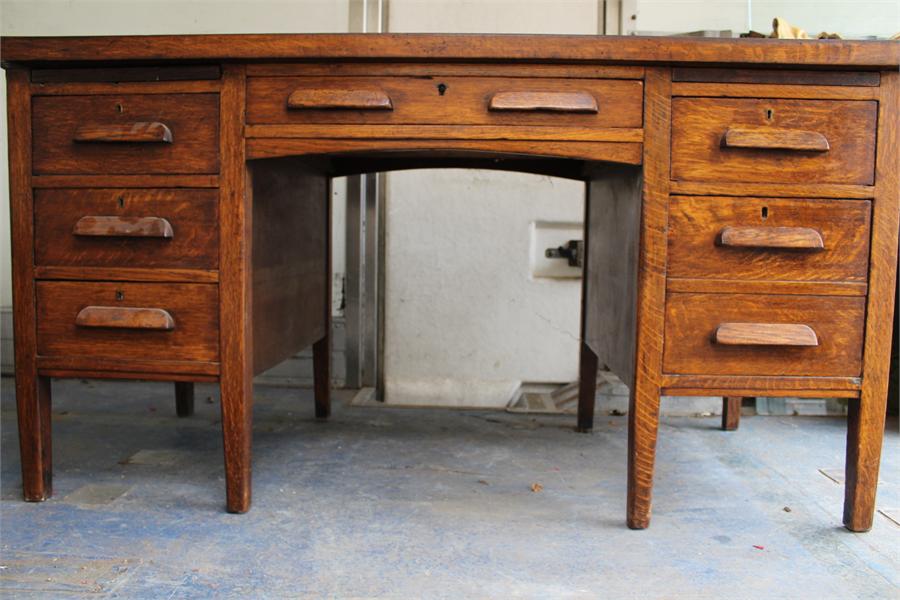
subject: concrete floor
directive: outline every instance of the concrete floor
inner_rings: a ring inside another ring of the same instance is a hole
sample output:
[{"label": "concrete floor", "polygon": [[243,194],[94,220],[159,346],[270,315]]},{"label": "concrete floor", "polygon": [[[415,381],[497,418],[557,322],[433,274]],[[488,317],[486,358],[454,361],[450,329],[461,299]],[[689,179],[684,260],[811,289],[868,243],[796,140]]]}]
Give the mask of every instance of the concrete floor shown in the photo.
[{"label": "concrete floor", "polygon": [[[845,428],[842,418],[748,417],[736,433],[720,432],[715,418],[666,418],[660,430],[653,525],[646,532],[625,529],[626,417],[599,417],[594,435],[574,434],[571,417],[516,415],[492,412],[347,407],[338,400],[333,419],[325,424],[313,421],[311,394],[306,390],[258,388],[254,438],[254,507],[246,516],[225,514],[218,399],[213,386],[199,386],[196,417],[176,419],[169,384],[54,381],[55,497],[42,505],[20,502],[20,479],[12,381],[5,377],[2,383],[2,505],[0,509],[0,589],[5,597],[44,598],[620,598],[801,599],[900,598],[900,527],[880,513],[868,534],[852,534],[840,527],[842,486],[819,472],[842,469]],[[900,440],[895,421],[886,435],[878,509],[900,509]]]}]

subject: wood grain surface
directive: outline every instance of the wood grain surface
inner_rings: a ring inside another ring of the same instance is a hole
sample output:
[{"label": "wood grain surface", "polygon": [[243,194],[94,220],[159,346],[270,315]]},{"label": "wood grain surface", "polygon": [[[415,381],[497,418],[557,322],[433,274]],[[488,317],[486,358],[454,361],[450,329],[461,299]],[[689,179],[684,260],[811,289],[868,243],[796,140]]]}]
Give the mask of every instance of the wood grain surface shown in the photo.
[{"label": "wood grain surface", "polygon": [[245,141],[243,135],[246,101],[246,74],[244,65],[228,65],[223,68],[223,85],[220,98],[222,123],[220,135],[220,151],[222,159],[220,198],[220,314],[221,366],[220,386],[226,482],[226,508],[229,512],[242,513],[249,510],[251,501],[251,453],[253,389],[253,343],[252,250],[253,246],[252,205],[246,163]]},{"label": "wood grain surface", "polygon": [[[219,299],[218,286],[209,284],[132,283],[42,281],[37,283],[38,339],[38,354],[42,356],[72,356],[115,359],[138,358],[146,360],[191,360],[204,362],[217,361],[219,357],[218,320],[216,309]],[[123,323],[138,326],[148,313],[145,309],[164,311],[173,322],[172,328],[151,328],[143,330],[111,328],[110,309],[132,309],[143,309],[129,315],[122,311]],[[89,322],[96,326],[106,322],[105,327],[86,327],[78,322],[78,316],[86,307],[103,307],[103,314],[95,310]]]},{"label": "wood grain surface", "polygon": [[843,523],[850,531],[866,531],[872,527],[885,419],[890,362],[891,333],[898,260],[898,231],[900,227],[900,95],[900,74],[895,70],[882,73],[881,100],[879,104],[879,124],[876,192],[873,204],[872,231],[872,253],[869,276],[869,295],[867,300],[866,347],[863,359],[863,387],[859,400],[851,402],[849,407],[844,508]]},{"label": "wood grain surface", "polygon": [[[878,103],[873,101],[846,101],[710,98],[674,98],[673,103],[672,128],[672,179],[698,181],[778,183],[805,182],[869,185],[874,181],[875,149],[874,136]],[[779,130],[801,130],[815,133],[827,139],[830,149],[826,152],[765,148],[723,148],[723,139],[730,128],[771,128]]]},{"label": "wood grain surface", "polygon": [[[35,191],[35,263],[40,266],[115,267],[134,268],[217,269],[219,258],[218,192],[213,190],[131,189],[114,188],[110,189],[43,189]],[[130,229],[149,219],[164,219],[169,225],[169,235],[156,235],[156,229]],[[110,219],[121,219],[121,227],[111,224]]]},{"label": "wood grain surface", "polygon": [[73,141],[81,143],[134,143],[153,144],[172,143],[173,137],[171,130],[166,124],[156,121],[133,121],[135,122],[108,124],[102,123],[82,125],[77,127],[73,136]]},{"label": "wood grain surface", "polygon": [[[218,96],[214,94],[125,94],[111,95],[44,96],[34,97],[34,174],[164,174],[217,173],[219,169],[218,136]],[[115,133],[119,140],[135,136],[128,133],[135,123],[164,123],[169,131],[171,143],[90,143],[78,142],[79,132],[91,131],[94,139]]]},{"label": "wood grain surface", "polygon": [[[673,278],[695,278],[743,281],[828,282],[866,282],[868,277],[868,263],[871,214],[871,202],[862,200],[819,200],[673,196],[670,201],[668,246],[669,254],[668,277]],[[820,251],[811,251],[789,247],[798,243],[809,245],[810,232],[818,235],[824,246]],[[807,231],[797,239],[785,235],[798,227]]]},{"label": "wood grain surface", "polygon": [[900,49],[896,43],[887,41],[741,39],[634,37],[584,35],[370,34],[251,34],[229,35],[207,35],[106,36],[88,37],[3,37],[0,53],[6,63],[37,61],[92,61],[101,55],[107,60],[189,60],[298,59],[303,60],[368,58],[430,61],[443,60],[524,61],[579,62],[617,61],[651,65],[678,63],[747,64],[840,67],[897,67],[900,63]]},{"label": "wood grain surface", "polygon": [[79,311],[75,318],[75,326],[87,328],[122,329],[164,331],[173,331],[176,327],[175,320],[167,310],[159,308],[126,307],[110,306],[87,306]]},{"label": "wood grain surface", "polygon": [[[249,79],[247,116],[249,124],[300,123],[356,123],[379,124],[577,126],[634,128],[642,125],[642,82],[633,80],[451,77],[262,77]],[[305,93],[321,96],[329,90],[332,96],[340,94],[371,94],[375,89],[389,98],[392,110],[335,110],[329,106],[317,111],[312,105],[300,110],[290,109],[289,98]],[[509,110],[490,109],[491,100],[499,95],[505,107],[509,105],[510,94],[515,94],[516,104],[522,107],[523,93],[533,100],[539,96],[545,101],[552,95],[565,94],[566,99],[575,94],[582,98],[580,108],[587,99],[599,108],[595,111]]]},{"label": "wood grain surface", "polygon": [[666,68],[647,69],[645,85],[645,124],[647,131],[643,159],[643,181],[641,215],[641,227],[637,281],[638,285],[636,318],[635,379],[630,391],[628,441],[628,481],[626,523],[631,529],[643,529],[649,526],[651,514],[652,485],[658,430],[662,364],[667,250],[666,240],[671,142],[671,70]]},{"label": "wood grain surface", "polygon": [[818,346],[819,342],[816,333],[810,326],[800,323],[725,322],[724,322],[718,325],[713,334],[713,342],[720,345],[731,346],[764,346],[799,347]]},{"label": "wood grain surface", "polygon": [[14,310],[13,326],[16,382],[16,403],[24,500],[41,501],[52,496],[51,386],[49,377],[38,376],[36,360],[37,348],[33,250],[34,246],[33,196],[31,182],[32,144],[32,102],[28,82],[28,70],[13,69],[7,71],[7,109],[12,268],[12,294]]},{"label": "wood grain surface", "polygon": [[[665,373],[715,375],[754,375],[859,376],[862,368],[862,347],[865,316],[865,297],[784,296],[772,295],[669,293],[666,302],[665,347],[663,365]],[[818,339],[818,345],[813,347],[792,347],[725,345],[715,342],[714,332],[723,323],[801,324],[813,329]]]},{"label": "wood grain surface", "polygon": [[718,245],[731,248],[753,248],[803,250],[816,251],[823,250],[825,246],[821,232],[811,227],[767,227],[757,226],[727,225],[718,233]]},{"label": "wood grain surface", "polygon": [[[330,274],[326,274],[328,249],[326,245],[329,201],[327,177],[295,158],[256,161],[250,168],[253,213],[254,243],[252,252],[254,372],[259,373],[279,363],[324,337],[327,333],[325,317],[327,292],[330,288]],[[303,299],[302,304],[297,305],[297,299]]]}]

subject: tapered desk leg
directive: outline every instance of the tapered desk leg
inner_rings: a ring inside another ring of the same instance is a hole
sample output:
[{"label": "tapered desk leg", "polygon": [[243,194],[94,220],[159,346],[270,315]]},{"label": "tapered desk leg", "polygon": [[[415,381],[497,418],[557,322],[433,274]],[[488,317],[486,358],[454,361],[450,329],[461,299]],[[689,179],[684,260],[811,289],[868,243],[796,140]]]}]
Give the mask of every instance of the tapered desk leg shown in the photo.
[{"label": "tapered desk leg", "polygon": [[33,373],[25,373],[20,369],[16,375],[16,392],[21,461],[23,484],[23,493],[25,501],[42,501],[52,497],[52,453],[51,430],[51,386],[49,378],[37,376]]},{"label": "tapered desk leg", "polygon": [[843,523],[848,530],[859,532],[870,530],[873,523],[878,475],[884,427],[890,366],[893,311],[893,300],[896,290],[898,235],[900,228],[900,178],[898,171],[900,137],[900,73],[895,71],[882,73],[879,105],[875,199],[873,203],[870,265],[866,314],[865,349],[863,354],[862,385],[859,400],[853,399],[849,404],[844,508]]},{"label": "tapered desk leg", "polygon": [[597,387],[598,357],[586,343],[582,342],[580,354],[578,400],[577,431],[585,433],[591,432],[593,426]]},{"label": "tapered desk leg", "polygon": [[845,471],[845,492],[843,522],[847,529],[856,532],[864,532],[870,530],[873,524],[879,467],[885,419],[885,402],[867,402],[863,399],[850,399],[848,407],[848,426]]},{"label": "tapered desk leg", "polygon": [[651,513],[652,488],[659,415],[660,392],[658,387],[638,380],[630,394],[628,452],[627,526],[632,529],[643,529],[649,526]]},{"label": "tapered desk leg", "polygon": [[174,382],[175,390],[176,412],[178,417],[188,417],[194,415],[194,384],[191,382]]},{"label": "tapered desk leg", "polygon": [[315,408],[315,415],[317,419],[324,420],[330,416],[331,412],[330,383],[330,355],[331,353],[330,334],[327,334],[322,338],[313,344],[314,380]]},{"label": "tapered desk leg", "polygon": [[220,138],[221,172],[220,181],[220,352],[220,387],[226,482],[227,511],[241,514],[249,509],[251,500],[251,456],[253,384],[253,334],[252,319],[253,309],[252,278],[252,197],[247,191],[248,186],[242,116],[246,101],[246,81],[244,65],[226,65],[223,70],[220,112],[221,125]]},{"label": "tapered desk leg", "polygon": [[738,429],[740,420],[743,397],[732,396],[730,397],[723,397],[722,420],[721,428],[725,431],[733,431]]},{"label": "tapered desk leg", "polygon": [[628,486],[626,523],[631,529],[644,529],[650,525],[652,485],[658,426],[661,388],[659,378],[662,366],[665,294],[665,269],[667,246],[666,231],[669,184],[669,164],[671,128],[671,71],[663,68],[648,68],[645,73],[645,108],[644,183],[641,210],[641,240],[639,252],[635,368],[630,393],[628,450]]},{"label": "tapered desk leg", "polygon": [[11,68],[6,72],[9,173],[10,233],[11,232],[13,316],[17,414],[24,499],[30,501],[43,501],[52,495],[51,419],[50,415],[51,399],[50,379],[37,374],[36,304],[34,274],[34,211],[32,181],[32,149],[30,72],[23,68]]}]

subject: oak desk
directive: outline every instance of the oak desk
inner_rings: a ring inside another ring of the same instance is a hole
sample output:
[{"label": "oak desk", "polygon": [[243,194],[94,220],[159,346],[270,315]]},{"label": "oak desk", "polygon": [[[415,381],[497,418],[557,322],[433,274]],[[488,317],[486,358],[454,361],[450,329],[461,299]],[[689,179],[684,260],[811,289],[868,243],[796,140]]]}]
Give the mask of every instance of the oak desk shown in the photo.
[{"label": "oak desk", "polygon": [[3,38],[2,57],[7,68],[17,401],[25,499],[42,501],[51,494],[50,377],[136,378],[177,381],[179,413],[190,412],[191,381],[217,381],[221,388],[228,510],[241,513],[250,507],[252,376],[313,343],[317,416],[329,413],[329,186],[331,176],[417,167],[473,166],[552,174],[587,181],[579,428],[591,429],[597,364],[611,368],[630,386],[628,526],[648,526],[660,395],[795,396],[850,398],[844,524],[857,532],[871,527],[884,421],[898,233],[898,136],[900,43],[874,42],[516,36],[348,35],[218,35],[80,38]]}]

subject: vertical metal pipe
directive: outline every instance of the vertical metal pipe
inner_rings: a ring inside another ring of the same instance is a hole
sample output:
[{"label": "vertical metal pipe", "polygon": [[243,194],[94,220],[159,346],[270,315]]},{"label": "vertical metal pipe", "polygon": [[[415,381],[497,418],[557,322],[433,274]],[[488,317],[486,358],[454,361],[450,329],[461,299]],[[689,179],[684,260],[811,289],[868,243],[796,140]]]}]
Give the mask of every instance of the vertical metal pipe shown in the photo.
[{"label": "vertical metal pipe", "polygon": [[[346,388],[374,387],[380,397],[383,314],[383,280],[382,261],[383,253],[381,203],[383,196],[384,176],[372,172],[362,175],[348,177],[347,192],[345,313],[346,331]],[[349,0],[349,28],[350,32],[377,33],[387,30],[387,0]]]}]

